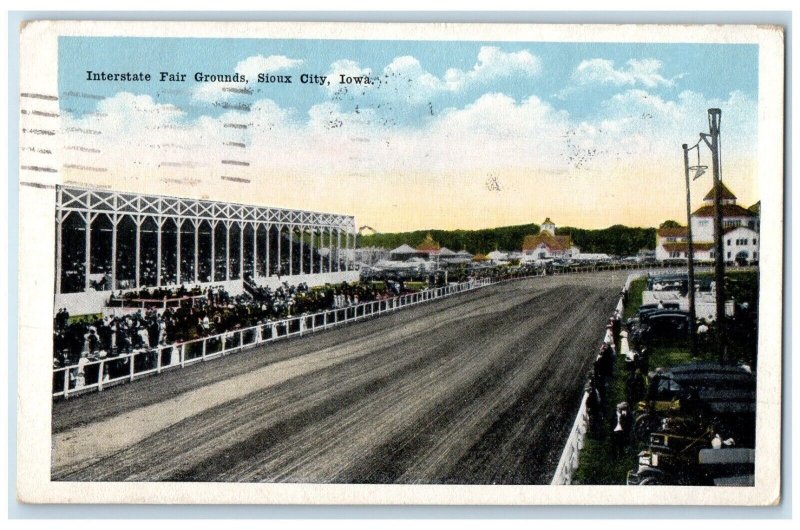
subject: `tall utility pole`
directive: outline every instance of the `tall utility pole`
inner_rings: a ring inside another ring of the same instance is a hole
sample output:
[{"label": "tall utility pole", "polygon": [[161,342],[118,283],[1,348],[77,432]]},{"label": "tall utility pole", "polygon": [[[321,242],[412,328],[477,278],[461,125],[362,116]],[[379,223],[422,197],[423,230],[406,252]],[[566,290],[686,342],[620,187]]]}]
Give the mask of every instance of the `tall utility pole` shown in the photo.
[{"label": "tall utility pole", "polygon": [[700,134],[702,138],[711,151],[714,187],[714,211],[715,285],[716,293],[717,345],[718,355],[720,363],[727,363],[725,299],[725,284],[724,271],[725,261],[723,241],[722,186],[720,174],[719,145],[721,110],[716,108],[710,108],[708,112],[709,134]]},{"label": "tall utility pole", "polygon": [[690,352],[693,357],[696,355],[696,317],[695,294],[694,256],[692,226],[691,221],[691,202],[690,185],[689,150],[687,144],[683,144],[684,162],[686,190],[687,228],[688,258],[688,293],[690,320]]}]

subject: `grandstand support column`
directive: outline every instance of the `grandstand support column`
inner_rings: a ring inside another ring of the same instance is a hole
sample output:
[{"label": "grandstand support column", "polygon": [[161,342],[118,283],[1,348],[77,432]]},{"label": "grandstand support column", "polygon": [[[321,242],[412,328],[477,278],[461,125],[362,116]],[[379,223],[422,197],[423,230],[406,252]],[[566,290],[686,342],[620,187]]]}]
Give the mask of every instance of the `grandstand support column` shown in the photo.
[{"label": "grandstand support column", "polygon": [[91,253],[91,231],[92,213],[87,212],[84,217],[83,213],[79,214],[84,218],[86,223],[85,240],[85,291],[89,291],[90,285]]},{"label": "grandstand support column", "polygon": [[182,272],[181,251],[181,234],[182,230],[183,220],[179,218],[177,218],[175,223],[177,228],[176,241],[176,255],[177,273],[176,277],[178,286],[183,284]]},{"label": "grandstand support column", "polygon": [[212,221],[210,225],[211,227],[211,260],[210,281],[213,282],[215,281],[216,273],[216,256],[215,252],[216,250],[215,246],[216,234],[216,229],[217,221]]},{"label": "grandstand support column", "polygon": [[157,248],[156,251],[156,286],[161,286],[162,282],[161,276],[162,274],[161,264],[162,258],[162,254],[161,250],[162,244],[162,232],[164,220],[162,216],[159,215],[157,218],[157,231],[156,235],[157,239],[156,244]]},{"label": "grandstand support column", "polygon": [[350,236],[349,231],[345,230],[344,233],[344,270],[347,271],[349,270],[349,254]]},{"label": "grandstand support column", "polygon": [[333,272],[333,263],[332,259],[333,253],[333,227],[328,227],[328,250],[329,248],[328,257],[328,272]]},{"label": "grandstand support column", "polygon": [[293,275],[293,245],[294,225],[290,225],[289,227],[289,270],[288,275],[291,276]]},{"label": "grandstand support column", "polygon": [[277,253],[277,260],[276,271],[278,275],[282,274],[282,260],[281,262],[282,256],[281,257],[282,243],[281,241],[282,237],[283,227],[281,224],[278,228],[277,246],[278,244]]},{"label": "grandstand support column", "polygon": [[341,272],[341,229],[337,227],[336,233],[337,235],[337,242],[336,263],[336,272]]},{"label": "grandstand support column", "polygon": [[354,235],[350,229],[348,229],[348,249],[347,270],[352,272],[353,268],[355,250],[354,239]]},{"label": "grandstand support column", "polygon": [[[322,237],[323,239],[325,233],[325,229],[320,227],[319,232],[319,243],[316,243],[318,247],[322,248]],[[323,272],[322,261],[322,252],[316,251],[319,255],[319,272]]]},{"label": "grandstand support column", "polygon": [[226,252],[225,275],[225,280],[228,281],[230,280],[230,229],[233,223],[231,222],[225,222],[226,238]]},{"label": "grandstand support column", "polygon": [[267,254],[264,258],[265,265],[264,270],[267,274],[267,278],[271,277],[273,271],[269,270],[269,236],[272,231],[272,225],[267,222],[267,244],[263,247],[267,249]]},{"label": "grandstand support column", "polygon": [[62,258],[62,212],[56,210],[56,232],[55,236],[56,246],[56,255],[55,278],[55,293],[57,294],[61,293],[61,280]]},{"label": "grandstand support column", "polygon": [[143,217],[139,216],[134,217],[136,226],[135,245],[135,266],[134,277],[135,275],[134,283],[137,290],[140,286],[140,276],[141,268],[140,264],[141,254],[141,228],[142,218]]},{"label": "grandstand support column", "polygon": [[313,226],[309,231],[310,236],[309,251],[309,274],[314,274],[314,262],[313,258],[314,238],[315,231],[314,231]]},{"label": "grandstand support column", "polygon": [[242,281],[244,277],[243,275],[244,255],[244,236],[243,223],[236,221],[239,228],[239,273],[238,278]]},{"label": "grandstand support column", "polygon": [[111,277],[112,291],[116,288],[117,284],[116,279],[117,246],[117,226],[119,219],[118,214],[114,212],[112,220],[112,250],[111,254],[112,258],[111,269]]},{"label": "grandstand support column", "polygon": [[355,229],[355,227],[353,227],[353,260],[354,258],[353,265],[353,270],[356,270],[355,264],[356,264],[355,260],[356,256],[356,251],[358,243],[357,241],[358,239],[358,233]]},{"label": "grandstand support column", "polygon": [[253,229],[253,259],[252,264],[253,278],[257,277],[257,273],[258,253],[258,233],[259,225],[256,223],[250,223]]},{"label": "grandstand support column", "polygon": [[304,244],[304,228],[302,225],[298,227],[299,245],[299,270],[298,274],[303,274],[304,270],[303,264]]},{"label": "grandstand support column", "polygon": [[194,235],[194,265],[193,269],[194,275],[194,283],[198,283],[199,271],[199,247],[199,224],[197,221],[193,221]]}]

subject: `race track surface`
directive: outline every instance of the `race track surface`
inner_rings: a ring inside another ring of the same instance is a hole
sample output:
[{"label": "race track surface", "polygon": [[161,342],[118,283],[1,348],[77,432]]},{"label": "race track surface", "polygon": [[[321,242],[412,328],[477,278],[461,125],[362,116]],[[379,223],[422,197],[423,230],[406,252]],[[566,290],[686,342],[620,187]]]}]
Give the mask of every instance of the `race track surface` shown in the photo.
[{"label": "race track surface", "polygon": [[507,282],[306,337],[287,340],[88,395],[53,403],[52,480],[133,481],[226,481],[364,483],[546,484],[550,482],[579,403],[583,385],[626,273],[610,273],[540,278]]}]

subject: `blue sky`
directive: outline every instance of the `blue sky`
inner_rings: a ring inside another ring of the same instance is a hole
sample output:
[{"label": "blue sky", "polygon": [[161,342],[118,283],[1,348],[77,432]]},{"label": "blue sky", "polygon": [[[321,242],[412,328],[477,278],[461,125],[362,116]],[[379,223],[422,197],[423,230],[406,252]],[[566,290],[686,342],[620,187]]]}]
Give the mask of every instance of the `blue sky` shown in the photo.
[{"label": "blue sky", "polygon": [[[121,188],[355,214],[360,221],[383,230],[486,227],[526,223],[555,215],[563,225],[595,227],[619,223],[648,226],[682,215],[682,142],[693,144],[707,127],[707,108],[723,108],[724,179],[746,205],[760,199],[757,187],[758,87],[758,45],[689,44],[392,41],[61,37],[59,41],[59,94],[68,147],[66,179]],[[368,75],[376,85],[300,85],[301,75]],[[151,73],[151,82],[87,82],[85,71]],[[249,84],[196,83],[193,73],[232,74],[238,71],[248,76]],[[293,76],[293,84],[258,84],[256,72]],[[187,74],[186,83],[158,83],[159,71]],[[695,183],[695,197],[705,196],[707,181]],[[316,193],[299,195],[295,189],[317,189]],[[487,187],[489,179],[501,185]]]},{"label": "blue sky", "polygon": [[[216,39],[108,38],[62,37],[59,44],[60,69],[59,88],[62,98],[68,90],[108,96],[123,91],[149,95],[159,102],[170,102],[187,109],[189,117],[221,114],[223,109],[211,106],[193,105],[189,94],[175,94],[175,88],[192,88],[197,85],[191,78],[194,72],[232,73],[239,62],[248,57],[280,55],[304,61],[302,65],[278,72],[298,76],[302,73],[326,73],[336,60],[351,59],[378,75],[395,57],[410,56],[417,58],[423,69],[441,78],[449,68],[472,69],[481,46],[495,46],[508,53],[527,50],[541,60],[541,74],[533,76],[503,76],[455,94],[442,94],[429,98],[434,107],[461,107],[487,91],[500,92],[521,100],[533,94],[568,112],[574,119],[590,119],[597,114],[599,105],[619,89],[619,85],[580,86],[571,78],[575,69],[586,58],[602,58],[623,69],[629,60],[655,59],[662,62],[660,73],[665,79],[675,79],[674,84],[659,86],[656,93],[672,99],[683,89],[698,92],[709,98],[725,99],[735,89],[753,98],[757,97],[757,75],[758,47],[753,45],[554,43],[367,41]],[[331,97],[323,88],[297,89],[296,85],[258,85],[252,80],[253,99],[268,97],[283,107],[294,108],[304,116],[313,105]],[[116,72],[183,72],[188,74],[186,83],[162,83],[86,82],[85,70]],[[95,110],[96,100],[82,99],[71,105],[76,111]],[[410,121],[426,119],[423,111],[406,116]],[[575,91],[558,97],[566,87],[574,87]]]}]

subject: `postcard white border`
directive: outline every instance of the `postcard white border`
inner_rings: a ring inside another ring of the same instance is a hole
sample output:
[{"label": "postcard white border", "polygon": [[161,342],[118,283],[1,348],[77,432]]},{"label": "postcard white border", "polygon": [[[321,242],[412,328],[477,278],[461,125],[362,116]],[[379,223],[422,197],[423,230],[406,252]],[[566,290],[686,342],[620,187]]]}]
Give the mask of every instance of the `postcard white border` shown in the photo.
[{"label": "postcard white border", "polygon": [[779,502],[780,492],[783,217],[784,43],[782,29],[774,26],[666,25],[557,25],[511,24],[247,22],[137,22],[43,21],[27,23],[20,34],[20,92],[57,94],[57,40],[59,36],[116,36],[325,39],[597,42],[742,43],[759,44],[759,153],[758,174],[762,205],[761,262],[756,483],[754,488],[579,486],[443,486],[290,484],[54,482],[50,481],[51,357],[34,353],[51,351],[54,256],[52,182],[44,178],[19,183],[19,315],[17,459],[17,493],[19,501],[34,503],[295,504],[542,505],[771,505]]}]

